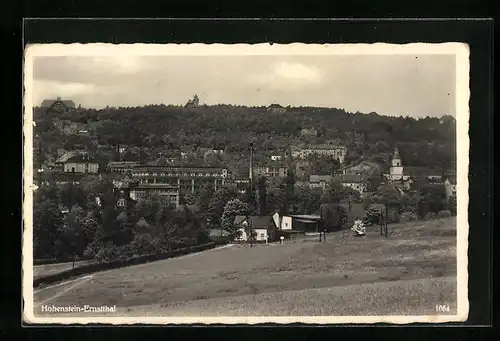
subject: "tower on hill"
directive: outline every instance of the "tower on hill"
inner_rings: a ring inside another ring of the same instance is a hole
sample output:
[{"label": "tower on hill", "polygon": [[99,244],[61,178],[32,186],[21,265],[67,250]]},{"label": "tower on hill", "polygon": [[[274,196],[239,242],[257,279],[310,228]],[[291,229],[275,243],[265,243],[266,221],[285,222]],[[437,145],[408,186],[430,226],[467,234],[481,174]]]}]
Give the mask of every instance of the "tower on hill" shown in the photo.
[{"label": "tower on hill", "polygon": [[188,100],[188,101],[185,106],[187,108],[195,108],[199,106],[199,98],[196,93],[192,99]]}]

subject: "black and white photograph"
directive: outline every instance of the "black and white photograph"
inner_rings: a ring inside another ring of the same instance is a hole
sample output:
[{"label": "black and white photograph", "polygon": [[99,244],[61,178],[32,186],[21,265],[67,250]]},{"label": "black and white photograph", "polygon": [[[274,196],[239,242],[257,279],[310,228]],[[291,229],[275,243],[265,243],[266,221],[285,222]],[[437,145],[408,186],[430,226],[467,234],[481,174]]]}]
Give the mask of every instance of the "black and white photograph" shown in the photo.
[{"label": "black and white photograph", "polygon": [[118,324],[216,324],[297,323],[328,324],[389,323],[393,324],[458,322],[467,320],[469,305],[467,292],[469,121],[469,50],[466,44],[294,44],[42,44],[28,45],[25,52],[24,89],[23,317],[26,322],[49,324],[103,323]]}]

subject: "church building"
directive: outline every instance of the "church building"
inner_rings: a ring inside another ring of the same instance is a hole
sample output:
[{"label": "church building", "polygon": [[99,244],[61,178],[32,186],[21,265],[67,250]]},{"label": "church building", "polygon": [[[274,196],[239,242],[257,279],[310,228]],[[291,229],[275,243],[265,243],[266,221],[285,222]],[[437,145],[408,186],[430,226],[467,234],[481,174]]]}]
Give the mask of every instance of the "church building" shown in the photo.
[{"label": "church building", "polygon": [[387,178],[390,183],[395,183],[399,185],[404,189],[410,189],[411,185],[414,180],[418,178],[424,179],[432,183],[441,183],[441,175],[426,167],[407,166],[403,166],[402,160],[397,145],[391,160],[391,165],[389,169],[389,173],[383,175]]}]

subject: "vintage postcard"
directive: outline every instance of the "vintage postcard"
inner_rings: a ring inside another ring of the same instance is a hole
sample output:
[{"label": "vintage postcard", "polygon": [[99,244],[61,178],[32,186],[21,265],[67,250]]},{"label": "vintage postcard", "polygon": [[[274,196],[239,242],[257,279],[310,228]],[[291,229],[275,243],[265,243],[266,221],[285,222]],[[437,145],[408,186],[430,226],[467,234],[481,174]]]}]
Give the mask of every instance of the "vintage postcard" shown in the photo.
[{"label": "vintage postcard", "polygon": [[466,44],[293,44],[170,44],[162,45],[64,44],[28,45],[25,50],[24,93],[23,319],[26,323],[57,324],[213,324],[304,323],[309,324],[438,323],[468,320],[468,270],[469,50]]}]

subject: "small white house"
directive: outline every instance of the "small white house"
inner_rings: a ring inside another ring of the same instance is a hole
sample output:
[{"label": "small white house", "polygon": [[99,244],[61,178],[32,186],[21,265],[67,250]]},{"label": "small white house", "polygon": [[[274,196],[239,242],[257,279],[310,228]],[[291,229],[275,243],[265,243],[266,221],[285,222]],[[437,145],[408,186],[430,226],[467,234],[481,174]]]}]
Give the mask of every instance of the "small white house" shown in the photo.
[{"label": "small white house", "polygon": [[452,197],[456,197],[457,189],[457,184],[456,177],[454,176],[449,176],[445,181],[445,187],[447,200],[448,199]]},{"label": "small white house", "polygon": [[241,233],[235,238],[235,241],[243,242],[248,240],[248,236],[246,232],[249,223],[251,223],[255,234],[255,240],[259,242],[264,242],[268,240],[269,236],[269,230],[272,226],[273,223],[269,216],[252,216],[248,217],[242,216],[236,216],[235,219],[234,224],[241,227],[237,230]]}]

